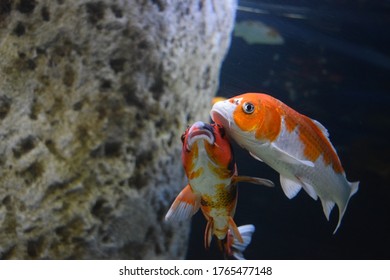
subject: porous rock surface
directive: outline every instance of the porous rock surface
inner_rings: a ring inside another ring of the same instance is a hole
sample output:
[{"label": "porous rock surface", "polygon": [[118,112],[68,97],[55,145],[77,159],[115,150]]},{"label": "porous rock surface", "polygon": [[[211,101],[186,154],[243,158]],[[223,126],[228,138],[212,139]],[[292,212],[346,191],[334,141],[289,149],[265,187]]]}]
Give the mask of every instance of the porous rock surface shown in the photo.
[{"label": "porous rock surface", "polygon": [[33,0],[2,0],[0,7],[0,258],[9,259],[126,259],[185,258],[190,223],[165,223],[164,216],[173,199],[185,184],[180,158],[180,136],[187,124],[199,119],[207,121],[211,98],[216,91],[220,66],[228,47],[235,13],[236,0],[116,0],[93,1]]}]

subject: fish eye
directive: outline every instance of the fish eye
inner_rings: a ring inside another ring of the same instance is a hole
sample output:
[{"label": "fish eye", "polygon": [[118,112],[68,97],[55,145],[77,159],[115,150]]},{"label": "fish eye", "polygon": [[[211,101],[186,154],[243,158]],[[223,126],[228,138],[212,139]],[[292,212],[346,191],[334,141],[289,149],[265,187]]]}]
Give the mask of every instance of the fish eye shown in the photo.
[{"label": "fish eye", "polygon": [[255,106],[250,102],[245,102],[242,107],[244,112],[248,114],[252,114],[254,112]]}]

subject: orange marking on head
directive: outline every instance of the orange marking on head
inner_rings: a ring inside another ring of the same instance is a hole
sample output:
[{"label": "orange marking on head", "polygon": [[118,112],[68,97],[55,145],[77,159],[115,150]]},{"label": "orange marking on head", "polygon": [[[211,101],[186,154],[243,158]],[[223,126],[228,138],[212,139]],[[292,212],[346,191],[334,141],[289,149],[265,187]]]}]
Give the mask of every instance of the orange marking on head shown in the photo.
[{"label": "orange marking on head", "polygon": [[[233,114],[233,118],[237,126],[244,131],[250,132],[255,131],[255,135],[257,139],[261,139],[273,141],[278,137],[281,127],[281,112],[279,108],[279,101],[268,95],[252,93],[247,93],[230,99],[232,103],[235,100],[241,100]],[[248,113],[244,107],[249,104],[254,106],[253,112]]]},{"label": "orange marking on head", "polygon": [[[233,114],[233,118],[236,124],[241,130],[249,132],[256,130],[259,125],[260,124],[258,123],[262,121],[259,117],[259,114],[260,100],[256,99],[251,101],[255,107],[255,111],[251,114],[247,114],[243,111],[242,106],[242,104],[246,101],[250,101],[249,97],[248,99],[242,100],[238,105],[236,109]],[[241,98],[241,96],[238,96],[229,100],[232,102],[235,99]]]},{"label": "orange marking on head", "polygon": [[214,144],[205,143],[205,147],[208,157],[217,165],[222,169],[232,169],[232,161],[234,161],[232,148],[230,143],[225,134],[224,130],[221,126],[217,125],[213,125],[214,132],[215,142]]},{"label": "orange marking on head", "polygon": [[[215,139],[213,145],[204,140],[204,145],[207,155],[209,159],[213,164],[209,163],[209,165],[203,168],[209,168],[222,179],[225,179],[231,177],[235,174],[236,168],[234,164],[234,158],[232,149],[229,141],[226,136],[223,128],[220,125],[215,124],[211,125],[213,129]],[[191,150],[187,150],[186,145],[187,141],[186,134],[188,132],[188,128],[184,136],[182,152],[182,160],[184,168],[188,178],[191,179],[198,177],[203,174],[203,170],[194,170],[196,162],[199,156],[199,147],[197,142],[193,144]]]},{"label": "orange marking on head", "polygon": [[192,147],[191,151],[186,150],[185,146],[185,142],[183,145],[182,152],[182,162],[186,173],[190,173],[195,167],[195,159],[197,159],[199,153],[198,149],[198,145],[195,143]]}]

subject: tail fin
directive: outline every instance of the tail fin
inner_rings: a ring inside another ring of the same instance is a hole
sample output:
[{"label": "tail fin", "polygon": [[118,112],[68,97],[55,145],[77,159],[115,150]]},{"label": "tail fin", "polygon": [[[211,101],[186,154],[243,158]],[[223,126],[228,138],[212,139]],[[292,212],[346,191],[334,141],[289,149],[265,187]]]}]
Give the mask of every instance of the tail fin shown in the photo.
[{"label": "tail fin", "polygon": [[233,239],[230,245],[231,249],[231,255],[237,259],[241,260],[245,259],[243,255],[243,253],[252,240],[252,234],[253,234],[255,230],[255,226],[251,224],[247,225],[240,226],[239,225],[238,230],[240,233],[243,240],[242,244],[236,237],[235,237],[229,232],[229,238]]},{"label": "tail fin", "polygon": [[359,181],[355,182],[348,182],[350,187],[350,194],[348,199],[343,207],[339,205],[338,204],[339,212],[339,218],[338,223],[333,233],[334,234],[335,234],[339,227],[341,223],[341,221],[343,217],[345,212],[348,205],[349,199],[358,191],[359,185]]}]

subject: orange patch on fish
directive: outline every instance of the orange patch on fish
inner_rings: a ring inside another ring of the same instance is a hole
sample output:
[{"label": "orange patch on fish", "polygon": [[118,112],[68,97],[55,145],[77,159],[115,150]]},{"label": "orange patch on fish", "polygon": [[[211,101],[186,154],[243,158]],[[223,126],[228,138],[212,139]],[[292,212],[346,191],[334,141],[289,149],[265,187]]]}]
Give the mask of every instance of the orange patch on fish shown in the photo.
[{"label": "orange patch on fish", "polygon": [[[183,152],[182,157],[182,159],[185,170],[194,170],[195,166],[195,161],[197,158],[199,153],[197,144],[194,144],[191,150],[192,151],[187,151]],[[185,152],[186,154],[186,155],[184,154]]]},{"label": "orange patch on fish", "polygon": [[189,174],[188,173],[188,177],[189,179],[193,179],[197,178],[203,174],[203,169],[201,166],[200,168],[194,171]]},{"label": "orange patch on fish", "polygon": [[[259,125],[259,121],[257,116],[258,106],[257,108],[258,102],[255,106],[255,111],[254,113],[250,115],[246,114],[241,109],[237,109],[234,113],[233,117],[236,124],[244,131],[252,131],[256,129]],[[234,103],[234,99],[231,99],[230,102]]]},{"label": "orange patch on fish", "polygon": [[314,122],[310,119],[306,117],[301,115],[301,122],[299,125],[299,136],[300,140],[304,145],[304,153],[305,157],[313,162],[321,155],[323,156],[323,160],[326,166],[327,165],[331,164],[333,169],[336,173],[340,173],[344,172],[343,168],[339,159],[336,153],[333,149],[330,143],[327,138]]},{"label": "orange patch on fish", "polygon": [[[233,119],[240,129],[247,131],[256,131],[255,135],[257,139],[266,139],[272,142],[277,138],[280,132],[281,128],[281,116],[277,105],[277,100],[269,98],[266,96],[260,100],[259,98],[252,98],[251,94],[248,94],[246,99],[242,100],[242,104],[245,104],[247,99],[255,106],[253,113],[249,114],[245,112],[243,108],[238,108],[234,113]],[[233,98],[231,102],[234,102]]]},{"label": "orange patch on fish", "polygon": [[213,164],[209,162],[208,164],[208,168],[213,171],[213,173],[217,175],[220,180],[221,178],[221,180],[229,178],[233,176],[233,170],[229,170],[225,168],[213,165]]},{"label": "orange patch on fish", "polygon": [[297,127],[298,123],[298,119],[300,118],[300,114],[297,112],[293,110],[289,110],[288,114],[285,113],[283,114],[285,126],[288,132],[290,132],[290,133]]},{"label": "orange patch on fish", "polygon": [[206,142],[205,147],[206,151],[208,155],[212,160],[214,162],[218,165],[219,165],[220,169],[229,169],[232,160],[233,160],[231,148],[229,145],[225,145],[221,146],[211,145],[207,143]]},{"label": "orange patch on fish", "polygon": [[332,168],[336,173],[340,173],[344,172],[340,161],[337,155],[333,149],[327,137],[313,121],[313,120],[299,113],[286,105],[281,103],[281,107],[286,129],[291,133],[298,125],[298,130],[299,138],[301,142],[304,146],[304,155],[309,161],[315,162],[321,154],[323,156],[323,160],[326,165],[332,164]]},{"label": "orange patch on fish", "polygon": [[280,132],[281,128],[280,123],[281,125],[281,117],[279,113],[275,108],[264,108],[261,113],[263,114],[262,119],[263,117],[263,122],[261,126],[259,126],[255,134],[257,139],[263,138],[267,139],[272,142],[276,140]]}]

